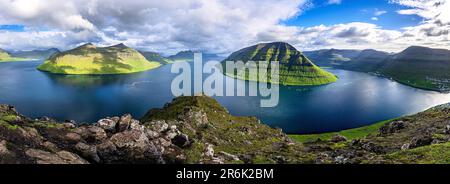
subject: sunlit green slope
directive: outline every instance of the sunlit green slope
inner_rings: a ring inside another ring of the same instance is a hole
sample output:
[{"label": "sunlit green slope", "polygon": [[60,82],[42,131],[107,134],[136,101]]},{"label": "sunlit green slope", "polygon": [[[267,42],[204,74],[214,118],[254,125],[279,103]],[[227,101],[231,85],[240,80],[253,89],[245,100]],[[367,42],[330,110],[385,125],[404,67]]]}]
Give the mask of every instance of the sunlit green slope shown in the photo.
[{"label": "sunlit green slope", "polygon": [[[240,79],[265,82],[276,83],[276,82],[269,78],[260,79],[256,76],[248,75],[250,73],[237,70],[233,71],[226,71],[225,62],[228,61],[242,61],[246,63],[249,61],[254,61],[258,64],[265,61],[275,62],[279,62],[279,84],[286,85],[321,85],[331,83],[336,81],[337,77],[333,74],[326,71],[317,66],[299,51],[289,44],[281,42],[274,42],[272,43],[264,43],[245,48],[233,53],[226,59],[222,63],[226,75]],[[258,74],[262,74],[260,70]]]},{"label": "sunlit green slope", "polygon": [[94,45],[89,43],[68,51],[62,52],[51,57],[43,64],[38,67],[39,70],[46,71],[51,73],[66,74],[119,74],[140,72],[156,68],[161,65],[157,62],[150,62],[141,54],[137,51],[122,44],[109,47],[97,47]]}]

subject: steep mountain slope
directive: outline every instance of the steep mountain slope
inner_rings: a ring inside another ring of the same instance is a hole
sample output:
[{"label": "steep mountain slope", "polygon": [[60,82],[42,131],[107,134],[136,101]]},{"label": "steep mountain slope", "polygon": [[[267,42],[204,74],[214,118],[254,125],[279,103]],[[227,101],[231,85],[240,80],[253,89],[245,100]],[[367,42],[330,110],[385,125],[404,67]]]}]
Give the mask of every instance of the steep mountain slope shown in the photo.
[{"label": "steep mountain slope", "polygon": [[47,59],[53,55],[61,52],[59,50],[55,48],[51,48],[51,49],[44,50],[40,50],[22,51],[15,51],[10,54],[14,57],[17,57],[31,59]]},{"label": "steep mountain slope", "polygon": [[375,72],[380,66],[384,64],[386,59],[390,57],[389,53],[380,51],[377,51],[372,49],[368,49],[366,50],[362,50],[359,55],[352,59],[347,62],[343,63],[340,65],[335,65],[335,67],[348,70],[364,72]]},{"label": "steep mountain slope", "polygon": [[450,50],[440,49],[435,49],[423,47],[412,46],[393,56],[387,61],[383,65],[379,70],[380,73],[395,80],[405,84],[420,88],[441,91],[450,91]]},{"label": "steep mountain slope", "polygon": [[321,50],[313,51],[308,51],[304,52],[302,52],[316,64],[321,67],[326,66],[328,67],[333,66],[340,65],[349,61],[350,61],[359,55],[362,52],[359,50],[353,50],[333,49],[325,49]]},{"label": "steep mountain slope", "polygon": [[[190,51],[182,51],[177,53],[177,54],[167,57],[169,59],[175,62],[180,61],[188,61],[186,62],[193,61],[194,59],[194,53],[196,52],[188,50]],[[204,53],[200,51],[197,52],[202,53],[202,61],[219,60],[224,58],[219,56],[215,54],[208,53]]]},{"label": "steep mountain slope", "polygon": [[[256,80],[264,82],[273,82],[268,78],[261,80],[256,76],[249,76],[248,72],[244,72],[245,68],[240,68],[235,71],[225,71],[225,61],[241,61],[245,62],[252,61],[258,62],[263,61],[274,61],[279,62],[279,83],[283,85],[319,85],[331,83],[337,80],[336,76],[318,67],[299,51],[289,44],[281,42],[274,42],[272,43],[263,43],[242,49],[233,53],[222,62],[225,74],[237,78],[247,80]],[[259,74],[264,73],[268,71],[259,71]]]},{"label": "steep mountain slope", "polygon": [[164,57],[158,53],[154,52],[146,51],[138,51],[149,61],[155,61],[160,63],[161,64],[169,64],[173,62],[173,61],[165,57]]},{"label": "steep mountain slope", "polygon": [[89,43],[73,49],[54,55],[43,64],[38,67],[39,70],[46,71],[51,73],[66,74],[118,74],[139,72],[152,69],[161,65],[157,62],[150,62],[137,51],[122,44],[108,47],[97,47],[94,45]]},{"label": "steep mountain slope", "polygon": [[194,52],[189,50],[187,51],[181,51],[174,55],[169,56],[168,59],[169,59],[176,62],[179,61],[193,61],[194,57]]}]

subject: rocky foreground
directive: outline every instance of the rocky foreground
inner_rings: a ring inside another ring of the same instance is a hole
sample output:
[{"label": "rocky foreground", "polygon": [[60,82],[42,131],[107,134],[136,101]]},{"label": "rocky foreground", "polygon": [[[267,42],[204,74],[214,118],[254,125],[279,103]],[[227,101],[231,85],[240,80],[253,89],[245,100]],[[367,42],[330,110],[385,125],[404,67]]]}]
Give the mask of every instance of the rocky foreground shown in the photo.
[{"label": "rocky foreground", "polygon": [[74,122],[58,122],[46,117],[32,120],[21,115],[12,107],[7,105],[0,105],[0,163],[35,164],[74,164],[145,163],[155,164],[174,163],[199,163],[210,164],[233,163],[389,163],[450,163],[450,106],[446,105],[437,107],[416,115],[398,119],[385,125],[377,132],[361,139],[350,140],[337,134],[330,140],[318,140],[304,143],[294,142],[279,129],[274,129],[262,124],[255,117],[240,117],[232,116],[212,98],[202,96],[200,97],[179,97],[162,109],[152,109],[139,121],[128,115],[102,119],[93,124],[78,124]]}]

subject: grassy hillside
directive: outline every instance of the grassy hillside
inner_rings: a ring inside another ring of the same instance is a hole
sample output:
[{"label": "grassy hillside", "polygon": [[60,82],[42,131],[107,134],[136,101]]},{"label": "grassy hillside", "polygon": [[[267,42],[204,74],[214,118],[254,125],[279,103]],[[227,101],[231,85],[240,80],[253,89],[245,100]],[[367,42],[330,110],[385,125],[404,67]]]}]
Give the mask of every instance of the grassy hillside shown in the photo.
[{"label": "grassy hillside", "polygon": [[91,44],[86,44],[77,48],[57,54],[53,56],[43,64],[38,67],[39,70],[46,71],[51,73],[66,74],[119,74],[139,72],[156,68],[161,65],[157,62],[150,62],[143,56],[135,50],[125,46],[126,45],[121,44],[109,47],[97,47]]},{"label": "grassy hillside", "polygon": [[[298,51],[292,46],[286,43],[280,42],[276,42],[272,43],[264,43],[245,48],[233,53],[222,62],[225,74],[229,76],[244,80],[246,80],[275,83],[270,78],[266,77],[262,80],[257,76],[250,76],[248,72],[243,68],[232,71],[226,71],[225,62],[228,61],[241,61],[245,62],[249,61],[253,61],[257,62],[262,61],[274,61],[279,62],[279,84],[286,85],[319,85],[331,83],[337,80],[336,76],[320,68],[313,63],[299,51]],[[271,72],[269,71],[259,71],[258,75],[262,74],[266,76],[265,72]]]},{"label": "grassy hillside", "polygon": [[368,135],[371,134],[376,134],[380,128],[386,124],[387,123],[394,121],[394,119],[390,119],[392,120],[387,120],[375,123],[371,125],[366,126],[352,129],[345,130],[337,132],[322,133],[318,134],[313,134],[293,135],[289,135],[289,137],[296,141],[301,142],[303,142],[314,141],[318,139],[325,140],[331,140],[332,137],[336,135],[340,135],[344,136],[349,139],[354,139],[363,138]]},{"label": "grassy hillside", "polygon": [[167,59],[171,60],[175,62],[180,62],[187,61],[185,62],[193,61],[194,59],[194,52],[189,50],[187,51],[183,51],[179,52],[176,54],[168,57]]},{"label": "grassy hillside", "polygon": [[360,52],[360,54],[356,57],[340,65],[335,65],[335,67],[348,70],[363,72],[375,72],[384,64],[386,59],[390,57],[389,53],[378,51],[372,49],[368,49]]},{"label": "grassy hillside", "polygon": [[0,105],[0,163],[62,164],[85,163],[101,164],[116,163],[189,163],[216,164],[221,163],[306,164],[368,164],[393,163],[420,164],[429,163],[450,164],[450,124],[449,120],[450,104],[442,105],[417,114],[383,122],[366,127],[336,133],[347,137],[324,138],[320,140],[293,141],[283,133],[281,129],[274,129],[262,123],[255,117],[241,117],[230,115],[227,110],[212,98],[204,96],[186,97],[177,98],[160,109],[152,109],[140,120],[136,120],[130,115],[106,118],[90,124],[60,123],[49,118],[28,118],[18,113],[11,105]]},{"label": "grassy hillside", "polygon": [[13,57],[7,52],[4,50],[0,49],[0,62],[11,62],[20,61],[24,61],[29,60],[25,58]]},{"label": "grassy hillside", "polygon": [[424,47],[412,46],[399,53],[395,54],[369,49],[360,51],[356,50],[339,50],[335,49],[312,51],[305,52],[305,55],[312,59],[321,66],[330,66],[341,69],[354,71],[376,73],[410,86],[418,88],[445,92],[450,91],[450,51],[445,49],[435,49]]},{"label": "grassy hillside", "polygon": [[342,64],[352,60],[353,59],[358,56],[361,52],[360,50],[355,50],[335,49],[321,49],[323,50],[311,51],[303,52],[306,56],[312,60],[317,65],[322,67],[327,66],[325,67],[330,67]]},{"label": "grassy hillside", "polygon": [[379,73],[400,82],[414,87],[439,91],[450,91],[450,51],[442,49],[433,49],[422,47],[410,47],[398,54],[393,56],[392,58],[385,62],[379,70]]},{"label": "grassy hillside", "polygon": [[169,64],[174,62],[172,60],[165,57],[164,57],[158,53],[154,52],[144,51],[139,51],[147,60],[153,62],[153,61],[155,62],[159,62],[161,64]]}]

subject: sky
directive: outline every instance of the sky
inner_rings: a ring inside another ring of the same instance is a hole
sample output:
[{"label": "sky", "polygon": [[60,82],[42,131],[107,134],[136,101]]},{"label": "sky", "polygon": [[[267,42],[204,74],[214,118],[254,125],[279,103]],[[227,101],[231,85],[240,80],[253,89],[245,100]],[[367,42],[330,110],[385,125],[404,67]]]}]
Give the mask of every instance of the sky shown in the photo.
[{"label": "sky", "polygon": [[167,55],[183,50],[193,50],[219,54],[228,54],[241,48],[262,42],[283,41],[291,44],[303,51],[334,48],[341,49],[374,49],[391,52],[398,52],[412,45],[450,49],[450,0],[167,0],[163,1],[155,0],[39,0],[0,0],[0,48],[11,50],[25,50],[55,48],[63,50],[70,49],[85,43],[91,42],[100,46],[106,46],[121,43],[140,50],[160,52]]}]

